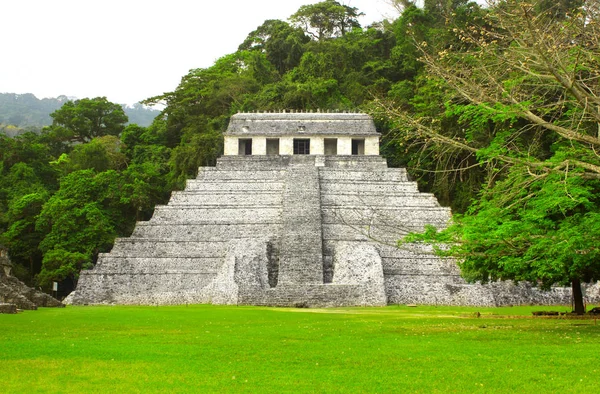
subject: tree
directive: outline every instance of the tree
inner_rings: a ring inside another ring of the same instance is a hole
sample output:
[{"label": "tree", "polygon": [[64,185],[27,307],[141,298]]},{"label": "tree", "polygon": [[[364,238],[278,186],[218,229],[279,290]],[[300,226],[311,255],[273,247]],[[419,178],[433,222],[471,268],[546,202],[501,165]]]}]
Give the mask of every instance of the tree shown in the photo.
[{"label": "tree", "polygon": [[104,97],[99,97],[92,99],[85,98],[80,100],[66,102],[61,108],[50,114],[53,120],[52,125],[48,130],[59,140],[70,142],[87,142],[94,138],[109,135],[118,136],[123,130],[128,119],[121,106],[110,102]]},{"label": "tree", "polygon": [[462,259],[461,267],[467,279],[484,281],[502,279],[527,280],[545,287],[571,282],[577,314],[584,312],[580,282],[600,280],[599,250],[593,239],[599,239],[600,190],[600,92],[599,2],[586,2],[557,15],[556,8],[513,0],[490,2],[489,14],[468,28],[455,27],[456,44],[448,47],[428,46],[426,42],[418,43],[428,70],[434,78],[440,78],[450,96],[445,109],[458,118],[461,130],[445,130],[439,118],[410,116],[403,110],[383,105],[383,111],[405,125],[404,130],[441,150],[449,148],[472,154],[489,173],[481,195],[464,216],[456,216],[454,224],[441,233],[429,229],[424,235],[412,236],[410,240],[421,240],[450,242],[450,249],[441,253]]},{"label": "tree", "polygon": [[97,172],[102,172],[110,169],[117,170],[125,168],[127,163],[127,158],[121,151],[122,143],[116,136],[108,135],[107,136],[99,137],[93,139],[88,143],[75,146],[73,150],[69,155],[69,160],[72,166],[71,170],[93,169]]},{"label": "tree", "polygon": [[32,284],[34,275],[39,271],[42,256],[38,249],[38,245],[44,235],[35,229],[36,218],[45,202],[58,186],[58,174],[49,162],[54,158],[49,154],[49,148],[40,142],[40,136],[32,133],[26,133],[14,138],[0,137],[0,242],[7,247],[15,268],[14,272],[20,279]]},{"label": "tree", "polygon": [[154,208],[157,203],[165,204],[169,199],[171,190],[168,183],[167,173],[164,169],[162,163],[158,162],[147,161],[141,164],[132,164],[123,172],[124,180],[120,202],[134,209],[136,221],[147,220],[151,218]]},{"label": "tree", "polygon": [[354,28],[361,28],[357,18],[365,14],[358,12],[357,8],[341,4],[334,0],[326,0],[319,3],[301,6],[298,11],[290,17],[290,21],[297,26],[302,28],[308,34],[315,39],[320,40],[336,37],[343,36]]},{"label": "tree", "polygon": [[49,289],[52,282],[57,281],[71,280],[76,285],[80,270],[92,267],[89,256],[79,252],[71,252],[58,248],[49,251],[45,254],[42,268],[37,277],[37,281],[39,285]]},{"label": "tree", "polygon": [[423,0],[423,7],[424,11],[433,15],[435,19],[442,21],[446,18],[450,17],[452,13],[456,9],[462,5],[464,5],[470,1],[468,0]]},{"label": "tree", "polygon": [[36,219],[48,197],[47,193],[40,191],[41,192],[27,194],[12,200],[7,213],[7,220],[10,224],[6,232],[2,235],[3,243],[8,247],[12,262],[27,268],[28,283],[33,283],[33,278],[41,266],[42,255],[38,247],[44,236],[42,232],[36,230]]},{"label": "tree", "polygon": [[[173,187],[181,187],[186,177],[193,176],[197,171],[199,165],[214,165],[216,159],[222,151],[222,132],[226,129],[228,117],[235,112],[244,108],[251,97],[259,91],[263,85],[274,83],[279,77],[277,72],[261,51],[239,51],[216,60],[214,65],[206,69],[193,69],[185,76],[175,91],[146,100],[145,103],[154,103],[165,100],[167,107],[163,110],[164,118],[156,121],[165,137],[167,148],[173,148],[170,162],[171,170],[169,177]],[[137,138],[128,134],[127,138]]]},{"label": "tree", "polygon": [[94,261],[98,253],[108,251],[117,235],[129,235],[135,222],[135,212],[132,206],[123,200],[124,176],[113,170],[97,173],[90,169],[71,172],[62,178],[60,188],[44,205],[36,220],[36,231],[45,234],[38,247],[44,255],[39,280],[42,285],[48,285],[51,281],[69,279],[76,282],[79,270],[84,263],[89,264]]},{"label": "tree", "polygon": [[298,65],[304,51],[304,45],[310,40],[300,28],[294,28],[287,23],[279,20],[267,20],[255,30],[249,34],[245,41],[238,48],[239,51],[260,51],[265,53],[267,59],[276,68],[281,76]]},{"label": "tree", "polygon": [[[484,11],[477,4],[454,1],[450,6],[450,13],[443,16],[415,6],[408,6],[393,24],[396,44],[393,48],[390,61],[395,72],[388,77],[392,83],[387,93],[387,100],[393,103],[393,107],[401,109],[415,118],[435,119],[442,134],[458,135],[466,127],[459,123],[459,117],[446,109],[446,103],[451,102],[453,98],[449,92],[443,79],[431,75],[420,60],[421,54],[415,43],[427,42],[428,48],[441,48],[456,47],[459,42],[452,32],[452,28],[470,26],[474,24]],[[464,212],[476,196],[486,173],[484,168],[477,166],[477,158],[470,152],[461,151],[448,146],[438,147],[429,140],[420,137],[412,131],[399,138],[393,130],[393,122],[389,122],[389,117],[382,117],[378,125],[382,132],[381,150],[391,166],[406,167],[414,180],[418,181],[420,189],[434,193],[442,205],[450,205],[454,212]],[[397,123],[400,128],[406,128],[406,124]]]},{"label": "tree", "polygon": [[397,12],[401,14],[404,10],[413,6],[415,6],[414,2],[410,0],[386,0],[385,2],[395,8]]}]

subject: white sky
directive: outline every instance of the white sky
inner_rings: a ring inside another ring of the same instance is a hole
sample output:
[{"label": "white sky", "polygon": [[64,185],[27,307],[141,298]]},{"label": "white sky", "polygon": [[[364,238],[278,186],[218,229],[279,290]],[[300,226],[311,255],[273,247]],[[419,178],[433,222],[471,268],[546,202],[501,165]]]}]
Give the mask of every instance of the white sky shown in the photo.
[{"label": "white sky", "polygon": [[[81,98],[103,96],[116,103],[129,104],[175,89],[189,69],[210,67],[217,58],[235,51],[248,34],[268,19],[286,19],[302,5],[316,3],[320,0],[67,0],[0,0],[0,93],[33,93],[39,98],[66,95]],[[363,26],[395,13],[383,0],[337,0],[354,7],[367,15],[360,20]]]}]

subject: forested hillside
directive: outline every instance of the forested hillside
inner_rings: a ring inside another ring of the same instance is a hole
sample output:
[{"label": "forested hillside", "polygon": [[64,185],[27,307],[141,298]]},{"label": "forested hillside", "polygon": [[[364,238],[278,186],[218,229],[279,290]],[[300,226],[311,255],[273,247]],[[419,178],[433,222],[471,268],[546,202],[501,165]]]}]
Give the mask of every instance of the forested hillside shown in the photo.
[{"label": "forested hillside", "polygon": [[[31,94],[0,93],[0,132],[12,137],[19,134],[29,131],[38,132],[45,126],[51,125],[52,121],[50,114],[58,109],[66,102],[77,100],[76,98],[70,98],[66,96],[60,96],[56,98],[48,98],[38,99],[35,95]],[[137,124],[141,126],[149,126],[160,111],[136,103],[131,106],[123,105],[123,109],[129,118],[129,123]]]},{"label": "forested hillside", "polygon": [[[513,0],[496,0],[486,7],[464,0],[425,0],[421,9],[408,0],[397,0],[398,18],[360,27],[358,9],[328,0],[302,7],[286,21],[268,20],[240,40],[239,50],[217,60],[210,68],[191,70],[173,92],[147,99],[143,104],[162,104],[165,108],[148,128],[128,125],[120,107],[101,99],[84,100],[66,105],[52,115],[52,124],[40,135],[26,134],[14,139],[0,137],[0,232],[21,277],[46,287],[54,280],[73,283],[81,268],[92,265],[98,253],[109,250],[115,237],[129,235],[136,220],[149,218],[156,203],[165,203],[171,190],[196,174],[198,166],[213,165],[222,151],[222,134],[231,115],[239,111],[304,110],[361,111],[372,113],[382,134],[382,153],[392,166],[406,166],[424,191],[434,192],[442,204],[453,207],[456,224],[441,234],[430,229],[426,235],[412,238],[433,242],[450,240],[457,246],[446,252],[463,259],[463,272],[470,280],[525,279],[543,285],[572,283],[576,292],[581,281],[597,280],[600,273],[600,200],[599,124],[600,120],[598,2],[578,0],[525,2]],[[100,112],[102,122],[92,120]]]},{"label": "forested hillside", "polygon": [[42,127],[51,124],[50,114],[61,107],[69,98],[65,96],[60,96],[56,98],[51,98],[38,99],[35,95],[31,94],[0,93],[0,127],[2,127],[7,131],[17,134],[17,130],[38,130]]}]

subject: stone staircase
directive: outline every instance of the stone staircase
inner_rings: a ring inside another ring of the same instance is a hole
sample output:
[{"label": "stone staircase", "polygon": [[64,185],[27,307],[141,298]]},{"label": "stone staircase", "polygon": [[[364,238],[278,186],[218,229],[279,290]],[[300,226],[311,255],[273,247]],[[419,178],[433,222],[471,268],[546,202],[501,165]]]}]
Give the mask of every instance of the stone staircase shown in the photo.
[{"label": "stone staircase", "polygon": [[317,284],[323,284],[322,238],[320,200],[320,189],[318,169],[314,164],[314,157],[308,156],[294,156],[289,164],[285,180],[285,189],[283,197],[281,247],[278,286]]},{"label": "stone staircase", "polygon": [[[362,166],[341,168],[332,166],[320,168],[323,227],[324,259],[326,267],[333,260],[339,244],[351,242],[372,244],[377,250],[382,262],[387,303],[453,304],[462,297],[461,304],[490,303],[490,294],[485,289],[481,291],[464,282],[455,263],[435,256],[430,248],[420,245],[404,245],[402,249],[397,248],[397,241],[410,232],[422,230],[427,223],[443,229],[451,218],[450,209],[441,207],[433,195],[418,192],[416,183],[409,180],[405,169],[392,169],[382,165],[366,169]],[[463,297],[466,290],[476,293],[476,297]],[[332,267],[327,272],[332,271],[334,279],[336,268]]]},{"label": "stone staircase", "polygon": [[116,240],[112,252],[100,255],[94,270],[82,272],[76,292],[70,297],[73,303],[164,304],[199,303],[212,302],[212,285],[219,274],[230,251],[230,243],[235,240],[253,239],[259,237],[278,244],[282,226],[281,214],[285,171],[281,169],[264,169],[261,165],[254,168],[228,164],[230,160],[224,160],[223,168],[207,167],[200,168],[197,178],[188,181],[185,190],[173,192],[168,205],[156,207],[153,217],[148,222],[138,222],[131,237]]}]

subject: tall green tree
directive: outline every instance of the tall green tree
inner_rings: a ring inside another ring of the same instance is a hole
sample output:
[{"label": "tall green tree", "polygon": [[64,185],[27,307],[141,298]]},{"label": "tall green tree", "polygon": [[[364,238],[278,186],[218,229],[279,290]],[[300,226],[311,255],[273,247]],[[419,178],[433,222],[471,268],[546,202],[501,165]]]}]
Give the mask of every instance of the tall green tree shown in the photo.
[{"label": "tall green tree", "polygon": [[128,119],[122,107],[118,104],[111,103],[104,96],[91,99],[86,98],[79,100],[66,102],[61,108],[50,114],[53,120],[52,124],[48,129],[54,136],[60,140],[68,142],[87,142],[94,138],[109,135],[117,136],[122,132]]},{"label": "tall green tree", "polygon": [[97,172],[103,172],[110,169],[115,170],[125,169],[127,162],[127,157],[121,151],[122,145],[119,138],[108,134],[107,136],[99,137],[93,139],[88,143],[75,146],[72,152],[68,154],[66,159],[69,165],[68,172],[85,169],[93,169]]},{"label": "tall green tree", "polygon": [[301,6],[298,11],[289,18],[291,22],[301,28],[309,35],[315,39],[320,40],[342,36],[356,28],[361,28],[357,18],[365,14],[359,12],[357,8],[342,4],[334,0],[326,0],[319,3]]},{"label": "tall green tree", "polygon": [[131,226],[127,218],[132,216],[127,205],[121,201],[123,180],[120,174],[112,170],[96,174],[92,169],[74,171],[62,178],[60,188],[44,205],[36,220],[36,230],[46,234],[38,246],[44,255],[38,282],[45,287],[53,281],[72,280],[76,282],[80,269],[94,260],[98,253],[109,250],[116,236]]},{"label": "tall green tree", "polygon": [[175,91],[148,99],[146,103],[164,102],[168,105],[164,110],[164,117],[156,122],[163,122],[164,132],[167,147],[173,149],[170,162],[171,170],[169,176],[174,187],[182,187],[185,179],[196,173],[199,165],[214,165],[222,149],[222,132],[226,129],[229,116],[245,107],[250,98],[260,90],[262,86],[273,83],[279,79],[278,73],[262,51],[239,51],[217,60],[214,65],[206,69],[193,69],[185,76]]},{"label": "tall green tree", "polygon": [[14,265],[14,272],[21,280],[34,285],[33,278],[40,268],[42,255],[39,251],[38,246],[44,234],[35,230],[35,221],[44,203],[58,187],[58,179],[59,173],[51,166],[50,162],[53,158],[50,154],[48,147],[41,143],[41,139],[38,135],[31,133],[26,133],[13,138],[0,136],[0,243],[7,247]]},{"label": "tall green tree", "polygon": [[596,224],[599,212],[600,160],[596,152],[600,149],[600,118],[599,15],[597,2],[587,2],[565,15],[557,16],[554,8],[512,0],[493,2],[488,15],[476,25],[454,30],[461,45],[431,51],[424,43],[420,46],[428,71],[443,81],[450,98],[446,103],[447,111],[458,117],[462,132],[448,133],[439,118],[412,116],[404,111],[389,107],[384,110],[407,126],[405,131],[444,149],[466,152],[477,158],[480,166],[489,171],[481,196],[464,216],[457,216],[455,224],[440,234],[430,230],[423,236],[412,239],[443,240],[453,245],[447,253],[463,260],[462,269],[467,278],[485,280],[509,279],[528,280],[546,287],[555,284],[572,284],[576,313],[584,313],[581,282],[600,280],[597,248],[592,240],[600,238],[600,229]]},{"label": "tall green tree", "polygon": [[255,30],[249,34],[245,41],[238,48],[239,51],[260,51],[265,53],[267,60],[276,68],[281,76],[298,65],[304,51],[304,45],[311,39],[299,28],[294,28],[284,21],[276,20],[267,20]]},{"label": "tall green tree", "polygon": [[42,254],[39,249],[39,245],[45,234],[36,229],[36,224],[37,218],[48,198],[48,194],[42,189],[41,191],[23,195],[13,199],[10,203],[6,217],[8,224],[7,230],[3,233],[1,238],[3,242],[8,248],[13,264],[17,266],[16,271],[20,279],[26,280],[28,284],[33,284],[34,277],[39,271],[41,267]]}]

